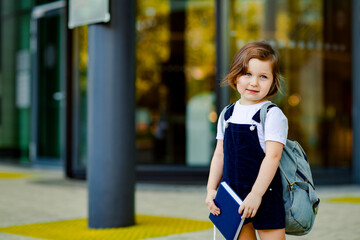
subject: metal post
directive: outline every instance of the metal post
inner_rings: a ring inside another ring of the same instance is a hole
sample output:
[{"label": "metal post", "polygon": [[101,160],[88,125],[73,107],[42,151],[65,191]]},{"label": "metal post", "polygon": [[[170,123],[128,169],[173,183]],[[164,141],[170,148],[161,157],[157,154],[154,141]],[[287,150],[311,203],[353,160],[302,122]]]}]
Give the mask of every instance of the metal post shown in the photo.
[{"label": "metal post", "polygon": [[229,69],[229,64],[230,60],[229,55],[229,44],[230,46],[229,37],[229,0],[216,0],[216,78],[215,82],[217,103],[216,106],[218,114],[225,106],[229,104],[229,87],[221,87],[220,83],[225,77],[228,73]]},{"label": "metal post", "polygon": [[39,112],[38,105],[38,39],[37,41],[38,35],[38,19],[32,15],[30,27],[31,35],[30,39],[31,59],[32,70],[31,87],[31,105],[30,110],[31,108],[30,121],[30,132],[29,153],[29,159],[31,162],[35,162],[37,158],[38,131],[38,110]]},{"label": "metal post", "polygon": [[360,184],[360,94],[359,96],[360,88],[360,34],[360,1],[354,0],[352,2],[352,72],[353,80],[352,94],[353,98],[352,102],[353,106],[353,159],[353,179],[355,183]]},{"label": "metal post", "polygon": [[135,1],[129,0],[110,0],[111,12],[111,20],[109,24],[99,24],[89,25],[88,32],[88,51],[89,55],[88,70],[88,166],[89,214],[88,224],[90,228],[109,228],[126,226],[134,224],[134,211],[135,159],[135,55]]},{"label": "metal post", "polygon": [[265,39],[268,40],[273,40],[275,39],[276,25],[276,19],[278,6],[277,0],[267,0],[265,3],[265,14],[264,21],[265,35]]}]

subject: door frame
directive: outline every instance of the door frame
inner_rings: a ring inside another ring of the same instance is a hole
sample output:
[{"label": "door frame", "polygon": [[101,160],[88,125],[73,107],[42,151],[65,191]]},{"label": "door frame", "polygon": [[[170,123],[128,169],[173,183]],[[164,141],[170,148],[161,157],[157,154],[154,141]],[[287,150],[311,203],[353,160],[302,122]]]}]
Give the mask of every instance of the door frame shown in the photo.
[{"label": "door frame", "polygon": [[[38,146],[39,138],[38,134],[39,128],[39,109],[38,105],[39,103],[38,90],[39,80],[38,65],[39,67],[38,59],[39,55],[38,51],[39,47],[38,37],[39,31],[38,27],[40,19],[46,18],[47,16],[52,15],[66,16],[66,1],[58,1],[50,3],[36,6],[32,9],[30,24],[30,41],[31,63],[31,105],[30,128],[29,158],[31,163],[39,163],[38,158]],[[51,164],[62,165],[64,161],[65,131],[65,124],[66,114],[65,103],[60,103],[60,114],[60,161]],[[61,89],[65,97],[66,81],[66,56],[65,56],[60,59],[60,79]],[[61,36],[60,42],[63,47],[64,52],[66,55],[66,29]],[[66,97],[61,100],[66,102]],[[65,22],[63,26],[67,26]]]}]

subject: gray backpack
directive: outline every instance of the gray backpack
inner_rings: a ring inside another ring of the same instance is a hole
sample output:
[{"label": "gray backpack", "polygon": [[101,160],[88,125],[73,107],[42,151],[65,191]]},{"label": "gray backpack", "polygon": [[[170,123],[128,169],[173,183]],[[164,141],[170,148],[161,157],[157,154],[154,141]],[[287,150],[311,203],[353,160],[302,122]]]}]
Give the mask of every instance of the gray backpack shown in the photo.
[{"label": "gray backpack", "polygon": [[[309,163],[305,153],[299,143],[295,141],[287,140],[286,144],[283,149],[282,155],[279,166],[283,187],[283,198],[285,206],[286,216],[286,226],[285,230],[287,234],[294,235],[304,235],[310,232],[313,226],[318,209],[320,201],[316,194],[311,172]],[[263,105],[260,112],[260,120],[264,131],[265,120],[269,108],[276,106],[275,104],[269,102]]]}]

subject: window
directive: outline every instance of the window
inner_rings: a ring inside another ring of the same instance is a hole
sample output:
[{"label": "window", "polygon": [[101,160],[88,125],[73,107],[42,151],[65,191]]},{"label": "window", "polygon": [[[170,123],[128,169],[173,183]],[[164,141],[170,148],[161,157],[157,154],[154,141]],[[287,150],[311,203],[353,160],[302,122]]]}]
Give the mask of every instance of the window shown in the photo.
[{"label": "window", "polygon": [[[342,167],[347,168],[351,167],[352,149],[351,106],[351,48],[351,26],[350,22],[351,12],[351,1],[322,0],[312,1],[305,0],[289,1],[281,0],[259,1],[243,1],[237,0],[231,2],[231,56],[247,42],[266,39],[279,50],[281,59],[281,71],[285,79],[283,95],[278,95],[274,101],[283,109],[289,120],[289,138],[297,139],[304,146],[312,165],[327,168]],[[239,96],[233,95],[233,100]]]},{"label": "window", "polygon": [[210,161],[215,141],[215,123],[216,119],[214,90],[215,86],[215,34],[214,1],[147,1],[139,0],[137,7],[136,86],[136,96],[137,106],[136,115],[138,164],[175,164],[193,166],[207,166]]}]

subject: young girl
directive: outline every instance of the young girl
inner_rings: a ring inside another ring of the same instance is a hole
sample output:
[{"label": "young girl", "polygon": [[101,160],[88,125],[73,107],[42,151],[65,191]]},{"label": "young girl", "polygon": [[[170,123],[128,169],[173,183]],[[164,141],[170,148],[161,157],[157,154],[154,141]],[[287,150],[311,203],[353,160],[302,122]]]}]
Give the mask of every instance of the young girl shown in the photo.
[{"label": "young girl", "polygon": [[277,93],[280,83],[279,62],[278,55],[267,42],[254,42],[246,45],[235,55],[226,80],[229,85],[240,93],[241,97],[236,103],[229,108],[225,108],[219,117],[217,135],[217,143],[211,164],[207,188],[206,203],[211,213],[215,215],[221,214],[221,210],[215,205],[214,201],[220,181],[226,181],[243,200],[243,203],[238,210],[246,220],[238,239],[256,240],[255,229],[262,240],[285,240],[285,213],[282,195],[282,186],[278,166],[287,137],[288,125],[287,119],[280,109],[276,107],[270,108],[267,114],[264,133],[260,121],[260,109],[267,101]]}]

